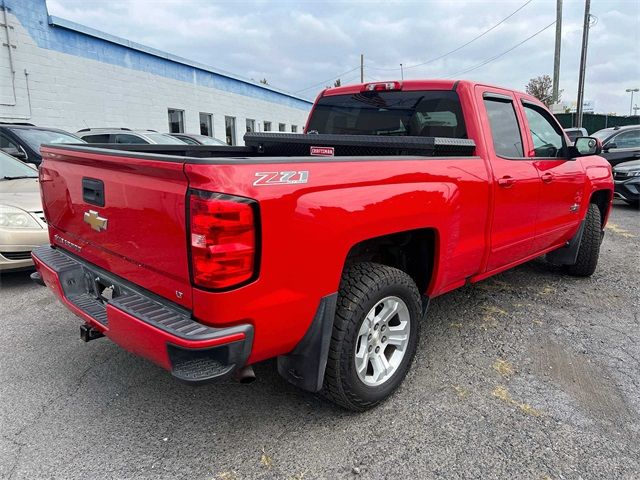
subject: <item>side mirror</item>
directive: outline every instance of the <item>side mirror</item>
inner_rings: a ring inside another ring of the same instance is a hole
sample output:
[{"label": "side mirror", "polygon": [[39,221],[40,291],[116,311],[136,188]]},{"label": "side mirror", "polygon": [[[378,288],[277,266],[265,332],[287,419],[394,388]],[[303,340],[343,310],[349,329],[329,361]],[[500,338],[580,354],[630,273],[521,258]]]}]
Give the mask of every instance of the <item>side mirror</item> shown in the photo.
[{"label": "side mirror", "polygon": [[572,148],[574,151],[574,156],[580,156],[597,155],[602,152],[602,147],[601,143],[598,139],[591,137],[578,137],[575,142]]},{"label": "side mirror", "polygon": [[11,147],[6,147],[8,148],[3,148],[2,151],[22,161],[26,161],[28,157],[26,153],[21,149],[19,149]]},{"label": "side mirror", "polygon": [[614,149],[618,148],[618,147],[615,142],[610,142],[602,149],[605,151],[609,151],[610,149]]}]

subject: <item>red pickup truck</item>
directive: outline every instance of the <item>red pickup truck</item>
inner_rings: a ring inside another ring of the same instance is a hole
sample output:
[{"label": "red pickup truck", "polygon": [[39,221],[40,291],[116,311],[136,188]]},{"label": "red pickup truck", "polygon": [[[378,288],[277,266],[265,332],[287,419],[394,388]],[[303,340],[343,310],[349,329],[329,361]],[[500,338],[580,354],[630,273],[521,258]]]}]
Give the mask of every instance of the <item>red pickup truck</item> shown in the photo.
[{"label": "red pickup truck", "polygon": [[416,352],[420,322],[427,309],[429,299],[545,254],[572,275],[587,276],[594,272],[613,195],[611,167],[599,154],[599,141],[584,136],[569,145],[561,127],[539,100],[522,93],[472,82],[443,80],[370,83],[327,89],[318,96],[303,135],[258,133],[245,136],[246,147],[46,145],[39,173],[51,243],[32,252],[37,269],[33,279],[49,286],[68,308],[85,320],[80,332],[85,341],[105,335],[129,351],[149,359],[182,380],[195,384],[231,374],[247,376],[253,363],[276,357],[279,372],[295,386],[318,392],[348,409],[363,410],[388,397],[403,379]]}]

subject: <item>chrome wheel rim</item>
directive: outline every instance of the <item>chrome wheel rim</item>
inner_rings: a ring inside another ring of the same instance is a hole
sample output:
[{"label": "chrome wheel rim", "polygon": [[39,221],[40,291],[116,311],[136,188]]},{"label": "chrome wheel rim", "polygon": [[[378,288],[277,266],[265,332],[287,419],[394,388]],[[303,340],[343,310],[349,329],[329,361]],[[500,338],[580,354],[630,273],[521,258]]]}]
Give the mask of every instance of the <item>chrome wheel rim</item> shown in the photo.
[{"label": "chrome wheel rim", "polygon": [[403,300],[395,296],[388,296],[376,303],[363,320],[359,330],[355,348],[355,367],[359,378],[366,386],[378,386],[388,381],[398,369],[406,353],[409,341],[410,329],[410,316],[408,307]]}]

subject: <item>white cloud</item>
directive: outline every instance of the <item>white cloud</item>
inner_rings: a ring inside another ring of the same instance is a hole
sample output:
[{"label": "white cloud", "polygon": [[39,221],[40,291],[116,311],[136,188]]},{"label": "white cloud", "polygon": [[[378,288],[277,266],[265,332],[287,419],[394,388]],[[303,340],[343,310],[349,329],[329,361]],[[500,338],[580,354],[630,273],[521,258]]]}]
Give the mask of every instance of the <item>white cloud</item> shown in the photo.
[{"label": "white cloud", "polygon": [[[47,0],[50,13],[113,34],[250,78],[267,78],[273,86],[295,92],[345,71],[358,67],[360,54],[365,53],[366,79],[399,78],[399,63],[409,66],[430,60],[456,48],[494,25],[523,4],[525,0],[483,1],[334,1],[252,0],[211,2],[202,0]],[[599,111],[628,113],[629,96],[624,89],[640,86],[640,3],[636,0],[600,0],[592,3],[592,14],[599,18],[590,35],[585,97],[594,100]],[[405,78],[434,78],[446,76],[478,64],[517,44],[555,19],[555,0],[534,0],[514,16],[477,41],[449,56],[423,66],[405,70]],[[505,56],[464,75],[468,78],[523,90],[529,78],[553,72],[554,26]],[[560,84],[565,101],[576,97],[584,0],[565,0]],[[343,84],[360,80],[356,69],[342,78]],[[320,86],[306,90],[301,94],[314,98]]]}]

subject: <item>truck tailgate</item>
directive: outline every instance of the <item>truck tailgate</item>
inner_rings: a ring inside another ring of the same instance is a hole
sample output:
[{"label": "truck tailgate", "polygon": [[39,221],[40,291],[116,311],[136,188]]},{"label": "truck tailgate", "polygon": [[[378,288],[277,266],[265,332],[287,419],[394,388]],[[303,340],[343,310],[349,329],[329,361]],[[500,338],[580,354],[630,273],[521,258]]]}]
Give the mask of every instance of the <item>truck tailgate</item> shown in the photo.
[{"label": "truck tailgate", "polygon": [[40,178],[45,214],[50,226],[51,243],[68,251],[119,276],[187,308],[191,308],[191,291],[186,226],[186,200],[188,181],[183,172],[183,162],[180,156],[171,161],[130,157],[119,152],[43,147],[43,162],[40,168]]}]

